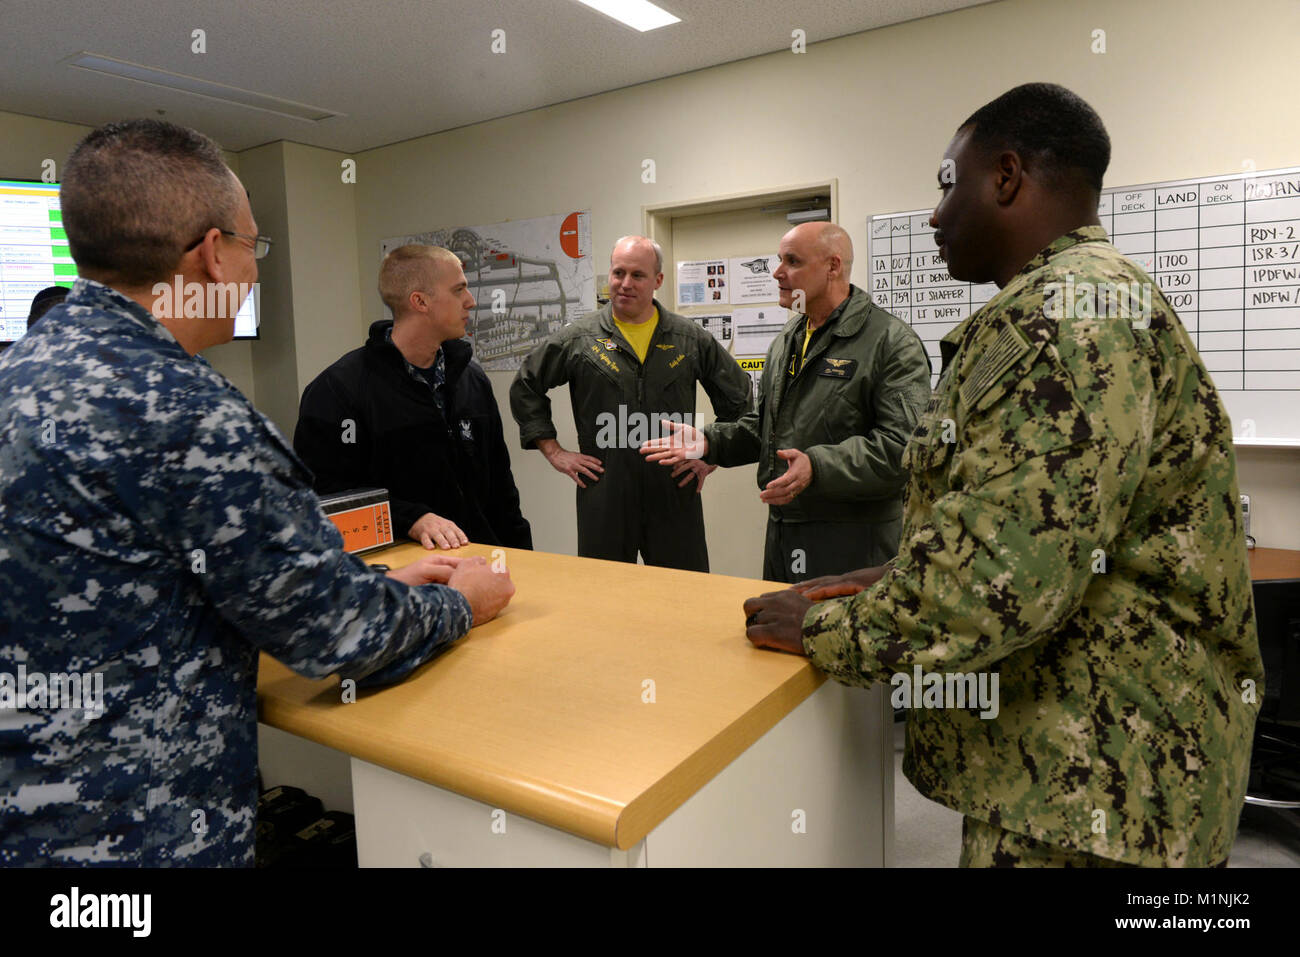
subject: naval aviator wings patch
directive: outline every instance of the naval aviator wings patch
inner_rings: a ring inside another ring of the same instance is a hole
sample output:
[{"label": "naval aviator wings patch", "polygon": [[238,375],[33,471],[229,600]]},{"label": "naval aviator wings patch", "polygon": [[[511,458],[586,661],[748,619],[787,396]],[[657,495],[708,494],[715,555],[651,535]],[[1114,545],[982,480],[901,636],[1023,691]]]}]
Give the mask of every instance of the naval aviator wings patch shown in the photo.
[{"label": "naval aviator wings patch", "polygon": [[852,378],[858,364],[858,360],[832,357],[823,357],[813,371],[816,375],[835,378],[847,379]]},{"label": "naval aviator wings patch", "polygon": [[959,388],[960,401],[968,408],[973,408],[983,394],[1021,359],[1032,347],[1012,324],[1004,324],[990,346],[983,350],[970,374]]}]

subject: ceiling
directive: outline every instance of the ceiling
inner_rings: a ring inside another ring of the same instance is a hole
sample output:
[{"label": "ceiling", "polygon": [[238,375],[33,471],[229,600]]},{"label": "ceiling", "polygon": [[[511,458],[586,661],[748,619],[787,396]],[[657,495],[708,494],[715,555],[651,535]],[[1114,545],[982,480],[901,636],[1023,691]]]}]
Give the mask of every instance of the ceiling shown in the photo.
[{"label": "ceiling", "polygon": [[[178,0],[5,0],[0,38],[0,110],[92,126],[132,116],[157,115],[203,131],[234,152],[281,139],[352,152],[791,47],[791,30],[804,29],[808,44],[982,3],[988,0],[657,0],[683,21],[643,35],[572,0],[252,0],[218,4]],[[314,122],[70,67],[66,61],[83,51],[309,106],[337,115]],[[493,30],[504,30],[505,52],[492,53]],[[193,52],[195,29],[204,30],[204,52]]]}]

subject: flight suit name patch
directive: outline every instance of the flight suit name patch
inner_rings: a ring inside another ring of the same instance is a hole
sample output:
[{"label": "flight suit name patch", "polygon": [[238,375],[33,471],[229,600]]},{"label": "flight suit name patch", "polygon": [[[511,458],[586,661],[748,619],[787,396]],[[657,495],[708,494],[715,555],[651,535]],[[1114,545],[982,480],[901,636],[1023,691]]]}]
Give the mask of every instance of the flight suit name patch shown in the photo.
[{"label": "flight suit name patch", "polygon": [[815,375],[845,379],[851,378],[860,360],[829,357],[823,357],[815,369]]}]

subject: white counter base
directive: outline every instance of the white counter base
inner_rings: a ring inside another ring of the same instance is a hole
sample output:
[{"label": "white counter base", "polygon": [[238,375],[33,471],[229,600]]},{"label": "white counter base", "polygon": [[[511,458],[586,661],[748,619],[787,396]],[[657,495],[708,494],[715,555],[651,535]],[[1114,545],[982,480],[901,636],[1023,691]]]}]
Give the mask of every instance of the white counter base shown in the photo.
[{"label": "white counter base", "polygon": [[327,807],[346,810],[343,776],[350,761],[350,808],[355,813],[361,867],[422,867],[454,867],[891,866],[894,848],[892,716],[883,688],[851,689],[828,681],[676,810],[640,842],[626,852],[605,846],[261,725],[260,760],[266,787],[291,783],[323,798]]}]

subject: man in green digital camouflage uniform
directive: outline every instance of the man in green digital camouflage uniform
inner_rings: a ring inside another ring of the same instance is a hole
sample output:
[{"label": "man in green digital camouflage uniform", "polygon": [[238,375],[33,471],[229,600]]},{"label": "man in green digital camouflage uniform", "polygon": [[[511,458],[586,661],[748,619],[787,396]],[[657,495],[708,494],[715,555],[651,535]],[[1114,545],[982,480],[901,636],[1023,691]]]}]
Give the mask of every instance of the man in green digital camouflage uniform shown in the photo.
[{"label": "man in green digital camouflage uniform", "polygon": [[1243,805],[1255,718],[1263,687],[1229,421],[1209,375],[1173,310],[1147,275],[1108,243],[1095,212],[1110,145],[1100,120],[1082,100],[1058,86],[1032,83],[1010,91],[979,110],[957,130],[940,172],[941,199],[932,216],[936,241],[955,279],[998,283],[1002,292],[944,339],[942,376],[903,459],[911,471],[900,551],[893,563],[747,601],[748,635],[754,645],[804,654],[840,682],[865,685],[901,675],[990,672],[1001,676],[996,714],[949,705],[909,710],[904,772],[922,793],[964,814],[963,865],[1210,866],[1226,863]]},{"label": "man in green digital camouflage uniform", "polygon": [[849,283],[853,254],[851,239],[839,225],[823,222],[798,225],[783,237],[779,246],[780,264],[774,272],[782,305],[798,312],[769,347],[760,385],[758,408],[734,422],[715,422],[697,431],[684,426],[677,435],[647,442],[643,449],[649,461],[672,466],[696,456],[709,465],[732,467],[756,462],[760,500],[769,506],[762,577],[771,581],[795,582],[885,562],[896,554],[902,527],[902,492],[907,478],[900,457],[929,394],[930,366],[921,340],[907,324],[874,305],[866,292]]}]

